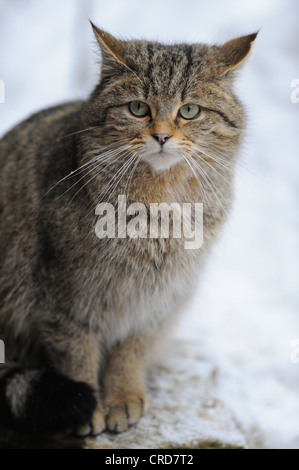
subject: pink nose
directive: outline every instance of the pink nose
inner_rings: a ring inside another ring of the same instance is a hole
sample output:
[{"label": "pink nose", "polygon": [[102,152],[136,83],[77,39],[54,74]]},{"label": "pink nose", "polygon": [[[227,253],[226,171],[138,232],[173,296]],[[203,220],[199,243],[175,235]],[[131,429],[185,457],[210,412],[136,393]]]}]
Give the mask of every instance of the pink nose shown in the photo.
[{"label": "pink nose", "polygon": [[166,142],[170,137],[171,136],[167,133],[157,133],[153,135],[153,138],[159,142],[161,146],[165,144]]}]

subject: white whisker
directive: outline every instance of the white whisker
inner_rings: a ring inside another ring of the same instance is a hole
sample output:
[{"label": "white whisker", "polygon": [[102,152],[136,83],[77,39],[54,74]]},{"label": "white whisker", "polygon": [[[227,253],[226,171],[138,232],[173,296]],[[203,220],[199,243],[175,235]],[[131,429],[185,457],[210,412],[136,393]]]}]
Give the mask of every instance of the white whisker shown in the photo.
[{"label": "white whisker", "polygon": [[90,213],[94,211],[97,206],[97,205],[101,203],[108,192],[110,191],[110,195],[108,199],[108,201],[109,201],[112,195],[119,184],[121,180],[130,166],[135,157],[134,153],[118,170],[115,175],[111,178],[110,182],[107,184],[101,193],[101,197],[94,206],[94,204],[93,203],[91,210],[87,212],[86,216],[82,219],[84,220]]},{"label": "white whisker", "polygon": [[[207,150],[209,151],[213,150],[214,152],[214,157],[218,159],[224,163],[227,163],[228,159],[230,156],[223,153],[223,148],[218,146],[217,144],[209,142],[205,143],[200,142],[200,146],[202,146]],[[231,163],[234,168],[239,168],[247,173],[256,177],[260,177],[256,173],[252,171],[249,167],[245,165],[243,161],[239,159],[234,159]]]},{"label": "white whisker", "polygon": [[[110,157],[122,150],[130,148],[130,146],[123,146],[116,149],[113,149],[103,153],[103,154],[96,155],[96,156],[87,162],[85,163],[75,170],[72,171],[67,175],[61,179],[56,183],[46,192],[42,198],[43,198],[58,185],[64,181],[75,176],[76,176],[83,171],[88,167],[94,164],[97,164],[101,159],[101,162]],[[106,148],[110,146],[105,147]]]},{"label": "white whisker", "polygon": [[[115,175],[114,180],[118,177],[118,178],[114,184],[114,185],[111,190],[110,197],[109,195],[108,201],[109,201],[112,195],[120,183],[128,169],[129,169],[131,165],[135,159],[135,154],[133,154],[125,164],[121,167],[119,173]],[[105,196],[105,195],[107,192],[103,195]],[[108,190],[110,189],[109,187]]]},{"label": "white whisker", "polygon": [[92,126],[94,127],[85,128],[87,129],[80,130],[76,132],[68,134],[63,136],[63,138],[79,134],[80,133],[82,133],[96,128],[98,126]]},{"label": "white whisker", "polygon": [[200,180],[199,180],[198,176],[195,171],[189,159],[188,158],[189,154],[185,153],[187,154],[185,155],[182,153],[183,158],[190,168],[194,176],[195,177],[199,187],[203,201],[204,202],[205,200],[208,201],[206,197],[206,194],[204,189],[202,185]]},{"label": "white whisker", "polygon": [[211,179],[201,166],[196,162],[190,154],[188,154],[190,158],[193,162],[195,166],[202,175],[210,188],[212,192],[215,196],[219,204],[224,212],[227,213],[222,203],[218,197],[217,195],[217,191],[220,197],[224,197],[223,196],[215,185]]},{"label": "white whisker", "polygon": [[[69,202],[67,206],[67,209],[71,203],[78,193],[88,184],[101,174],[105,169],[113,164],[122,157],[124,157],[130,152],[126,152],[123,154],[117,155],[117,157],[107,165],[100,171],[98,172],[91,178],[79,188],[79,189],[73,196]],[[84,175],[76,184],[87,176],[88,175]],[[98,165],[99,168],[101,166],[103,162],[101,160]],[[110,155],[108,158],[106,158],[105,162],[111,159]],[[93,171],[94,171],[94,167],[92,170],[87,173],[88,174]],[[65,192],[67,192],[73,187],[76,185],[74,185]]]},{"label": "white whisker", "polygon": [[136,169],[142,157],[142,154],[138,155],[137,153],[134,154],[138,156],[137,157],[130,174],[126,185],[124,193],[127,194],[129,191],[130,184]]},{"label": "white whisker", "polygon": [[[213,170],[222,178],[223,178],[225,182],[229,185],[231,185],[231,183],[225,178],[223,174],[219,172],[216,168],[203,158],[199,155],[201,154],[196,153],[195,155],[198,157]],[[199,151],[208,157],[215,161],[215,159],[213,159],[213,157],[208,154],[207,154],[199,149],[198,149]],[[229,168],[224,167],[227,169]]]}]

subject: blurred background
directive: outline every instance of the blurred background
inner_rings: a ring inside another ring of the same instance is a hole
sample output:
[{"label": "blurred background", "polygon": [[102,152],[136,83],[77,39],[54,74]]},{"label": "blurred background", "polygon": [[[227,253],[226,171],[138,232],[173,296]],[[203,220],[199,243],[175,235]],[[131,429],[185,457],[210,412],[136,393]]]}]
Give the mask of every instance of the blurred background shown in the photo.
[{"label": "blurred background", "polygon": [[299,2],[294,0],[150,0],[143,2],[136,0],[26,0],[0,0],[0,78],[5,86],[5,102],[0,104],[0,137],[14,125],[36,111],[65,101],[87,97],[98,80],[99,70],[97,49],[88,20],[121,38],[142,38],[170,42],[178,41],[221,43],[234,37],[260,30],[253,52],[236,85],[236,90],[246,107],[249,120],[248,129],[236,179],[236,194],[234,208],[221,238],[212,255],[192,306],[181,320],[177,338],[198,342],[219,368],[219,385],[223,402],[232,408],[238,420],[243,423],[254,423],[263,436],[263,446],[278,447],[299,447],[299,355],[291,345],[299,336],[299,103],[291,101],[292,82],[299,78]]}]

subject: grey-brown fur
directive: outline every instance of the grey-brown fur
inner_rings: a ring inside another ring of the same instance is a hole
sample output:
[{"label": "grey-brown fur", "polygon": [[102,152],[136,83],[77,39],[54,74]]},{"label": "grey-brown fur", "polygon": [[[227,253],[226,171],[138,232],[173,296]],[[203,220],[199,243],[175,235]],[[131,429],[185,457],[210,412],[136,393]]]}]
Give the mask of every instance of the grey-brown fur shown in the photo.
[{"label": "grey-brown fur", "polygon": [[[34,378],[39,370],[49,369],[76,382],[84,382],[91,387],[99,404],[92,416],[72,430],[81,435],[100,432],[104,429],[123,431],[141,417],[147,403],[143,377],[147,348],[167,319],[182,307],[191,294],[193,285],[212,244],[218,236],[231,205],[234,163],[241,143],[245,122],[244,112],[232,89],[234,70],[247,55],[256,34],[232,41],[224,46],[190,45],[185,44],[169,46],[145,41],[119,41],[94,27],[102,53],[101,81],[87,102],[74,102],[46,110],[33,116],[13,129],[0,141],[0,338],[5,341],[7,364],[0,367],[12,374],[13,365],[8,361],[14,361],[24,393],[18,407],[12,386],[6,383],[3,398],[17,423],[25,405],[28,388],[20,376],[20,366],[29,367]],[[184,250],[184,239],[98,239],[95,235],[95,207],[103,195],[103,190],[131,155],[133,149],[140,151],[141,142],[163,126],[169,128],[174,140],[185,138],[180,144],[190,146],[199,139],[223,160],[216,161],[203,154],[198,162],[204,173],[196,171],[198,180],[184,160],[166,171],[155,172],[146,161],[140,161],[128,186],[128,173],[114,190],[109,190],[104,199],[116,204],[118,194],[127,194],[128,202],[143,202],[148,208],[150,202],[204,202],[204,244],[201,250]],[[110,146],[114,149],[124,144],[120,140],[132,143],[137,137],[139,146],[101,163],[96,168],[86,166],[84,171],[64,178]],[[187,97],[202,106],[204,118],[181,124],[172,117],[176,103],[184,102]],[[129,115],[126,103],[141,98],[151,103],[156,116],[147,121],[136,119]]]}]

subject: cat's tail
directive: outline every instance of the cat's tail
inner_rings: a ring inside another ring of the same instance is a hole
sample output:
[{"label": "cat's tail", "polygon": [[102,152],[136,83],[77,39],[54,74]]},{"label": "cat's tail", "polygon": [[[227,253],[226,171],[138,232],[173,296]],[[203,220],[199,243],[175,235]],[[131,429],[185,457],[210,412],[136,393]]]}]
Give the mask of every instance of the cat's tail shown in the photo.
[{"label": "cat's tail", "polygon": [[82,382],[76,382],[66,377],[48,369],[34,369],[24,368],[14,363],[0,364],[0,423],[22,430],[33,433],[47,433],[72,431],[91,422],[92,416],[96,406],[96,399],[90,386]]}]

